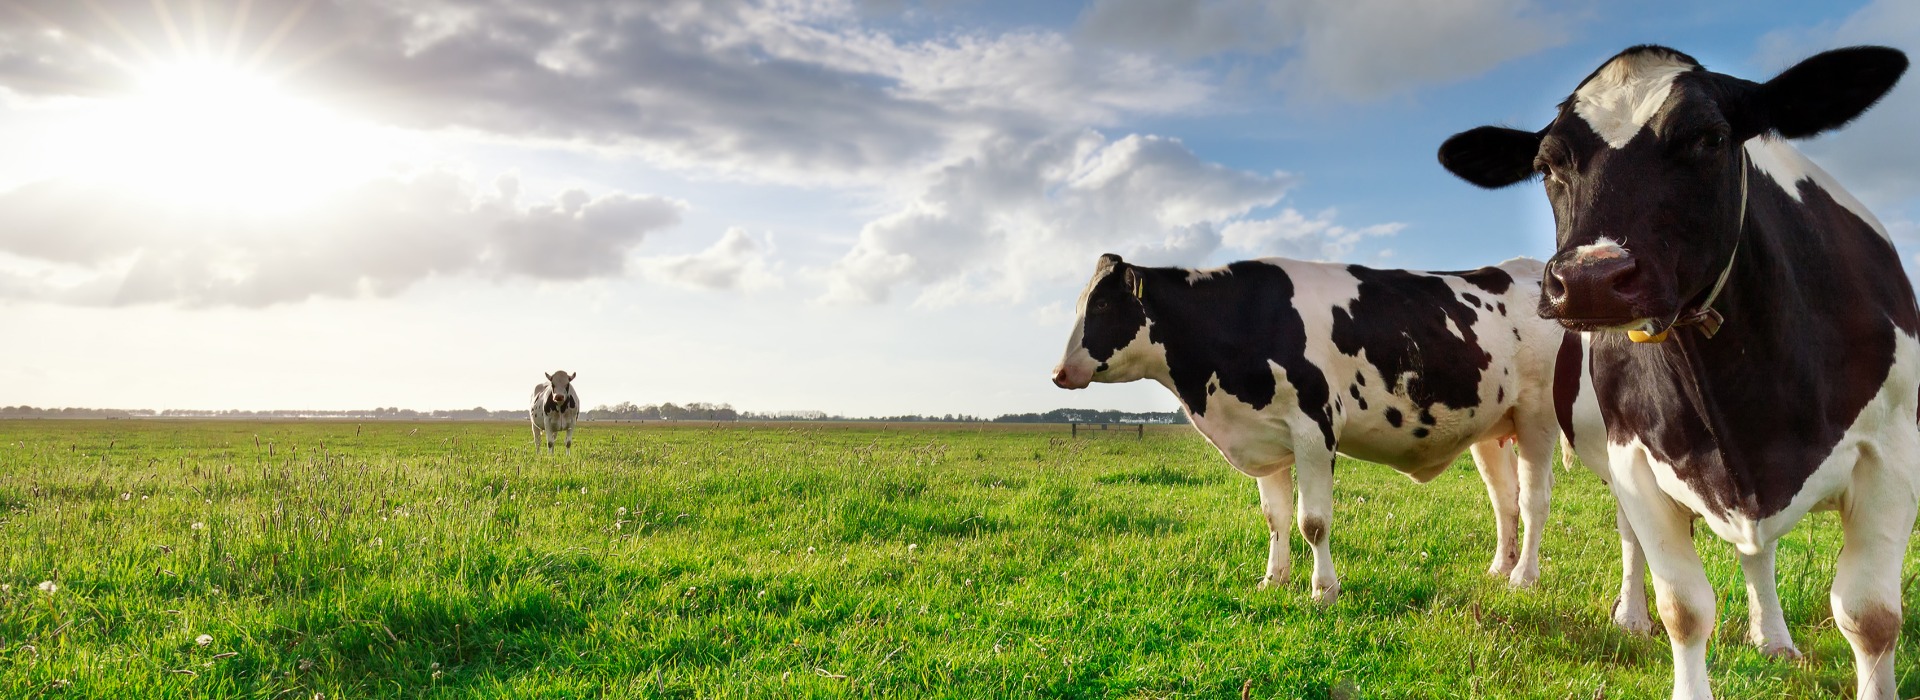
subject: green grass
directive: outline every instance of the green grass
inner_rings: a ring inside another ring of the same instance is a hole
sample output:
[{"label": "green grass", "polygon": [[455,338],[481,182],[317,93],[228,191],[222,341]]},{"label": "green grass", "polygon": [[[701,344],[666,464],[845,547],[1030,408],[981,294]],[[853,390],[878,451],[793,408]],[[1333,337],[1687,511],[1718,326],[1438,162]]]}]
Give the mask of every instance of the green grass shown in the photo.
[{"label": "green grass", "polygon": [[[1625,635],[1607,621],[1619,570],[1610,497],[1586,472],[1560,472],[1539,588],[1515,592],[1482,573],[1491,552],[1491,514],[1468,461],[1423,486],[1379,466],[1341,463],[1333,534],[1343,593],[1331,610],[1307,601],[1308,554],[1295,537],[1295,577],[1284,589],[1256,592],[1267,540],[1253,487],[1186,427],[1068,439],[1063,428],[978,426],[585,425],[572,457],[534,455],[525,426],[510,424],[100,422],[0,421],[0,627],[0,697],[717,697],[1240,697],[1493,698],[1664,698],[1671,674],[1665,639]],[[1817,513],[1780,545],[1780,593],[1805,662],[1770,661],[1741,643],[1746,604],[1732,550],[1699,527],[1696,535],[1721,602],[1710,667],[1721,698],[1850,697],[1851,657],[1825,603],[1840,534],[1835,516]],[[1920,695],[1920,626],[1908,615],[1897,667],[1903,695]],[[1917,558],[1909,555],[1906,595],[1913,600]]]}]

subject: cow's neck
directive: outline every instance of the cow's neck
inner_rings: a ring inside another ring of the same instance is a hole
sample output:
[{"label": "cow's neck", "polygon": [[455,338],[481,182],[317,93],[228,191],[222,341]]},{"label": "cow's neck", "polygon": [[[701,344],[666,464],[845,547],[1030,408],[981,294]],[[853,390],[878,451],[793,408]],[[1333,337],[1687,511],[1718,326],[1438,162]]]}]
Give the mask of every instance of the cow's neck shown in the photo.
[{"label": "cow's neck", "polygon": [[1609,430],[1615,444],[1637,439],[1717,512],[1737,511],[1756,519],[1782,510],[1884,385],[1895,357],[1895,332],[1920,333],[1911,287],[1889,242],[1817,187],[1802,187],[1797,200],[1757,179],[1744,240],[1726,286],[1714,305],[1725,321],[1711,339],[1691,328],[1676,329],[1668,343],[1634,344],[1616,335],[1595,347],[1595,379],[1603,404],[1610,409]]}]

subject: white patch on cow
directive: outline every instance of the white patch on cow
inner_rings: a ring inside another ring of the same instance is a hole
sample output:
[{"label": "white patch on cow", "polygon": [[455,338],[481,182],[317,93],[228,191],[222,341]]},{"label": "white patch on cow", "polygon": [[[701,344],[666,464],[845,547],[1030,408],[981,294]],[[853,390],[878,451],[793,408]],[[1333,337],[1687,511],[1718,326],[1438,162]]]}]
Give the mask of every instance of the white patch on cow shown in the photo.
[{"label": "white patch on cow", "polygon": [[1658,113],[1667,100],[1675,77],[1697,67],[1665,53],[1644,52],[1619,57],[1605,65],[1574,94],[1574,110],[1612,149],[1624,148]]},{"label": "white patch on cow", "polygon": [[1811,181],[1844,208],[1856,215],[1882,237],[1890,239],[1887,230],[1868,208],[1843,187],[1838,181],[1783,139],[1760,136],[1747,141],[1744,145],[1753,166],[1771,178],[1796,202],[1802,202],[1799,182]]},{"label": "white patch on cow", "polygon": [[1577,247],[1572,257],[1573,262],[1580,264],[1601,260],[1629,257],[1628,251],[1616,241],[1604,235],[1597,238],[1595,242]]}]

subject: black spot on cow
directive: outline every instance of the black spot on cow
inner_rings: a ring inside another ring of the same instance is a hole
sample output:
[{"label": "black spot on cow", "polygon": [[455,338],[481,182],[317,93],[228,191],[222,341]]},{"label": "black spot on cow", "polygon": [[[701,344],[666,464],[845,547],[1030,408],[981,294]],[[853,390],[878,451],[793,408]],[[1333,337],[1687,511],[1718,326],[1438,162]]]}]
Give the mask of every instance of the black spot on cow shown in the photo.
[{"label": "black spot on cow", "polygon": [[1556,417],[1563,433],[1570,443],[1575,437],[1572,415],[1572,408],[1578,397],[1580,377],[1582,373],[1581,365],[1584,360],[1579,335],[1566,331],[1556,357],[1552,390]]},{"label": "black spot on cow", "polygon": [[1504,384],[1498,388],[1496,399],[1496,403],[1505,404],[1505,391]]},{"label": "black spot on cow", "polygon": [[1471,293],[1463,293],[1459,296],[1471,305],[1484,308],[1484,307],[1479,297]]},{"label": "black spot on cow", "polygon": [[1513,280],[1510,274],[1501,268],[1489,266],[1469,271],[1438,272],[1433,274],[1452,276],[1461,278],[1495,296],[1504,295],[1512,285]]},{"label": "black spot on cow", "polygon": [[1498,302],[1497,307],[1498,313],[1503,316],[1507,316],[1507,305],[1503,302]]},{"label": "black spot on cow", "polygon": [[1357,370],[1355,374],[1355,383],[1360,386],[1366,386],[1366,380],[1363,372]]},{"label": "black spot on cow", "polygon": [[1416,438],[1426,438],[1429,434],[1429,429],[1422,427],[1420,428],[1415,428],[1412,432],[1412,436]]},{"label": "black spot on cow", "polygon": [[[1480,347],[1474,326],[1479,314],[1460,297],[1442,277],[1399,270],[1380,270],[1351,265],[1346,270],[1360,281],[1356,298],[1344,308],[1334,307],[1331,337],[1338,351],[1351,357],[1362,353],[1387,381],[1387,390],[1409,400],[1415,408],[1426,409],[1438,404],[1457,410],[1479,405],[1478,389],[1482,372],[1491,365],[1492,355]],[[1484,288],[1497,285],[1503,291],[1512,279],[1496,267],[1471,272],[1442,274],[1464,277]],[[1398,414],[1389,414],[1389,421],[1397,426]]]},{"label": "black spot on cow", "polygon": [[1368,410],[1368,404],[1365,399],[1360,397],[1356,397],[1356,402],[1359,410],[1364,411]]},{"label": "black spot on cow", "polygon": [[1430,411],[1423,409],[1420,413],[1419,418],[1419,422],[1425,425],[1431,426],[1437,424],[1437,421]]},{"label": "black spot on cow", "polygon": [[[1273,403],[1279,386],[1270,362],[1282,368],[1294,389],[1300,410],[1319,425],[1328,448],[1334,448],[1331,390],[1322,371],[1304,356],[1308,340],[1301,314],[1293,307],[1294,283],[1280,266],[1254,261],[1241,261],[1203,278],[1188,282],[1189,270],[1174,268],[1143,268],[1117,262],[1115,271],[1103,277],[1088,296],[1090,305],[1084,337],[1095,360],[1102,360],[1127,343],[1150,318],[1150,341],[1163,346],[1174,389],[1194,416],[1206,416],[1210,396],[1221,391],[1258,410]],[[1119,310],[1112,323],[1096,319],[1090,304],[1100,299],[1111,299]]]},{"label": "black spot on cow", "polygon": [[1512,329],[1512,333],[1516,341],[1522,340],[1522,336],[1517,328]]},{"label": "black spot on cow", "polygon": [[1367,410],[1367,403],[1361,394],[1358,385],[1350,385],[1350,393],[1352,397],[1361,411]]},{"label": "black spot on cow", "polygon": [[1402,414],[1396,407],[1387,407],[1384,412],[1384,417],[1390,426],[1397,428],[1401,426],[1402,422]]}]

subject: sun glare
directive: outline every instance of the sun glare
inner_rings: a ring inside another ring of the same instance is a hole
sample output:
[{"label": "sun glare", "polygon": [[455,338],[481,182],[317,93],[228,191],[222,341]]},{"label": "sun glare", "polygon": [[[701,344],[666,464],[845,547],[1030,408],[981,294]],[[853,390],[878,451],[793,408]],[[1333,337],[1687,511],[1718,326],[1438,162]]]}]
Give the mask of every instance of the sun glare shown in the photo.
[{"label": "sun glare", "polygon": [[138,89],[124,96],[100,101],[72,125],[67,161],[74,175],[113,182],[184,204],[253,212],[291,210],[378,171],[385,164],[380,132],[286,92],[263,76],[220,63],[191,62],[155,67],[138,75]]}]

